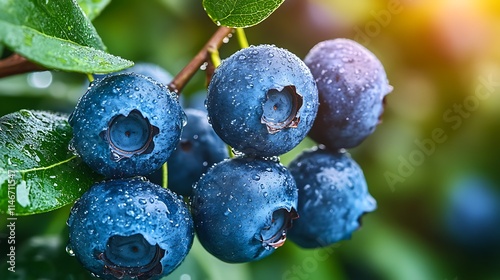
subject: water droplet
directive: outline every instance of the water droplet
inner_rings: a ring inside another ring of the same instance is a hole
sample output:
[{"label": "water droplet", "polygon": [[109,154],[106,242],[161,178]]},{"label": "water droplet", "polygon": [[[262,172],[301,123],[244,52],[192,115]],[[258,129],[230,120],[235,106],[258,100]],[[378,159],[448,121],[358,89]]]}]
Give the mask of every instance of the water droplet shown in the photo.
[{"label": "water droplet", "polygon": [[108,215],[109,216],[105,216],[102,220],[102,223],[107,223],[111,221],[111,217]]},{"label": "water droplet", "polygon": [[70,245],[67,245],[65,249],[69,256],[73,257],[74,255],[75,257],[75,254],[73,250]]},{"label": "water droplet", "polygon": [[205,71],[207,69],[208,65],[208,64],[209,63],[205,62],[200,66],[200,70]]},{"label": "water droplet", "polygon": [[184,111],[182,111],[182,127],[184,127],[187,123],[188,119],[186,113],[185,115]]}]

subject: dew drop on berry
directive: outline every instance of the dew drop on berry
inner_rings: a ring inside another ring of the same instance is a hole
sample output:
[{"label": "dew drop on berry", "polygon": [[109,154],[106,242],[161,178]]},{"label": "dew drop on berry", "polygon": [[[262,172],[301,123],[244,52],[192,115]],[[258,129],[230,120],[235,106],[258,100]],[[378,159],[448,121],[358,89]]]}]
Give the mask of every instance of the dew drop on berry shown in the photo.
[{"label": "dew drop on berry", "polygon": [[65,249],[68,255],[72,257],[76,255],[75,254],[71,246],[69,245],[67,245]]}]

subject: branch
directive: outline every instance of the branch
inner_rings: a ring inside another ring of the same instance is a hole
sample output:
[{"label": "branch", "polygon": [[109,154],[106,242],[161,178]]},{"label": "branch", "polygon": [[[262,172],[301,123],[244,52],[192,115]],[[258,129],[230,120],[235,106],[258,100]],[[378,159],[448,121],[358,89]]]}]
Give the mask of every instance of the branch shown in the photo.
[{"label": "branch", "polygon": [[0,78],[9,76],[33,71],[44,70],[45,68],[29,61],[23,57],[15,53],[4,59],[0,60]]},{"label": "branch", "polygon": [[209,50],[219,49],[223,42],[224,38],[234,31],[234,29],[222,26],[217,30],[207,42],[204,46],[188,64],[176,75],[172,81],[168,86],[170,90],[179,94],[187,83],[199,69],[203,64],[209,60]]}]

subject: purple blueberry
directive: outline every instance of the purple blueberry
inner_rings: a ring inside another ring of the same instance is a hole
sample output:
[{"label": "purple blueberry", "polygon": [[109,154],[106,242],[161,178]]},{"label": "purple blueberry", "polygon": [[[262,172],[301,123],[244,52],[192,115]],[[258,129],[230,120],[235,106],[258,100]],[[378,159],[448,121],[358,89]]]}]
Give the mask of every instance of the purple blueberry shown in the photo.
[{"label": "purple blueberry", "polygon": [[320,42],[312,48],[304,60],[314,76],[318,89],[320,106],[313,126],[309,134],[313,140],[333,150],[343,148],[351,148],[357,146],[367,137],[373,133],[380,119],[384,109],[384,97],[393,90],[388,81],[383,66],[376,56],[363,46],[349,39],[337,39]]}]

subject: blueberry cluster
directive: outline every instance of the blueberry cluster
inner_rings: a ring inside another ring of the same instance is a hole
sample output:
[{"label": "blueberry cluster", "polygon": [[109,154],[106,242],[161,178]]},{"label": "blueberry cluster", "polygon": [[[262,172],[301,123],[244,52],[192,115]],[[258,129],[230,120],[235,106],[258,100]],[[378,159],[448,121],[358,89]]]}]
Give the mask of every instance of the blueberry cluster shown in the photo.
[{"label": "blueberry cluster", "polygon": [[[182,109],[177,96],[147,74],[121,73],[98,77],[79,101],[69,121],[75,132],[70,146],[88,165],[108,179],[94,185],[75,203],[68,220],[70,239],[68,246],[83,265],[95,275],[107,279],[157,279],[169,274],[182,262],[191,247],[195,233],[206,250],[222,261],[236,263],[259,260],[269,255],[285,243],[288,235],[292,241],[305,248],[325,246],[349,237],[359,226],[360,215],[375,210],[376,202],[370,195],[361,169],[344,149],[356,146],[373,131],[382,112],[384,96],[391,91],[383,67],[373,54],[353,41],[339,39],[323,42],[313,48],[304,61],[288,51],[271,45],[252,46],[238,51],[226,59],[216,68],[208,88],[205,112],[193,109]],[[317,142],[318,146],[301,154],[286,167],[279,162],[279,156],[293,149],[308,135]],[[158,170],[168,161],[168,190],[143,178]],[[232,146],[235,156],[229,158],[227,145]]]},{"label": "blueberry cluster", "polygon": [[69,243],[68,248],[93,275],[107,279],[158,279],[172,272],[183,260],[191,248],[194,236],[194,226],[188,207],[180,196],[146,180],[142,177],[160,168],[172,154],[179,143],[186,116],[179,103],[177,95],[169,91],[164,85],[149,77],[135,73],[120,73],[98,77],[79,101],[69,120],[74,132],[70,145],[89,166],[108,179],[93,185],[73,206],[68,220],[69,232]]},{"label": "blueberry cluster", "polygon": [[287,231],[297,217],[298,189],[291,173],[279,161],[278,156],[291,150],[304,139],[312,126],[318,109],[318,92],[313,76],[303,61],[289,51],[270,45],[260,45],[242,49],[229,57],[216,69],[208,88],[207,105],[208,116],[215,132],[229,145],[237,151],[238,156],[214,165],[194,186],[191,204],[196,233],[201,243],[208,252],[225,262],[236,263],[258,260],[269,255],[285,243]]}]

